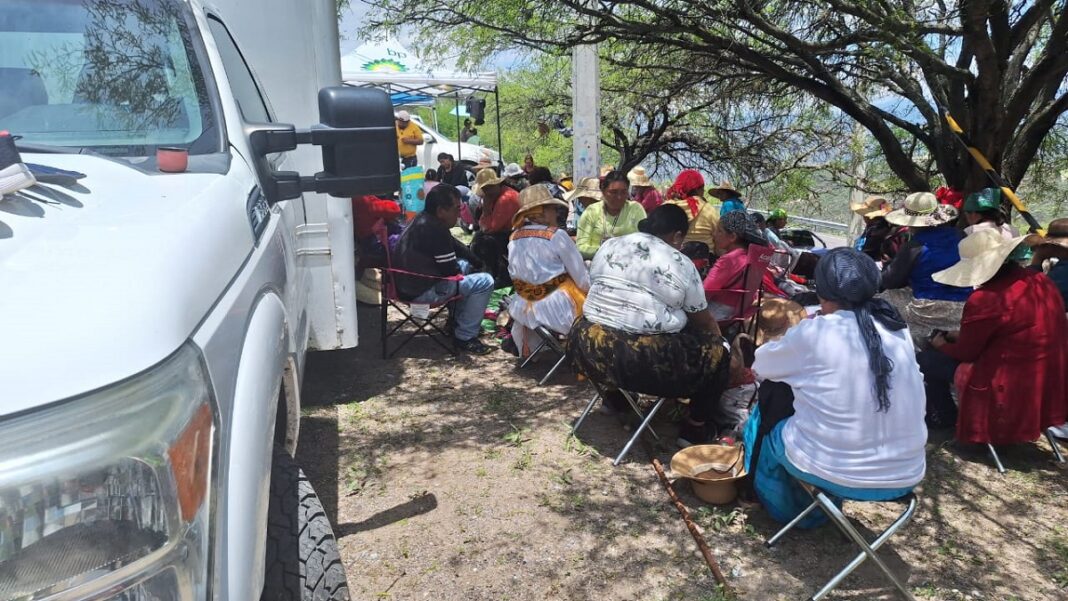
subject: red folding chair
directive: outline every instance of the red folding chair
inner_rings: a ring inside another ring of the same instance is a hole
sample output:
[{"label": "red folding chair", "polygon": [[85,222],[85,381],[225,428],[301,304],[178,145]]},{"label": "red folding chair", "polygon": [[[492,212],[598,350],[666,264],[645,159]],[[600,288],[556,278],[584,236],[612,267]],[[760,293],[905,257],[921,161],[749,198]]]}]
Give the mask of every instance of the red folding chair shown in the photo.
[{"label": "red folding chair", "polygon": [[[387,229],[383,221],[379,220],[372,228],[384,248],[386,266],[379,268],[382,276],[382,296],[380,326],[382,354],[383,359],[390,358],[410,341],[420,334],[424,334],[451,354],[456,355],[456,351],[453,345],[447,343],[451,338],[445,330],[436,323],[439,317],[451,303],[460,300],[462,296],[457,294],[439,302],[430,304],[430,315],[426,320],[415,318],[411,311],[412,302],[401,298],[398,293],[395,281],[395,275],[400,274],[430,280],[434,282],[445,281],[460,282],[463,278],[463,274],[446,277],[415,273],[393,268]],[[393,351],[388,351],[388,339],[402,329],[407,323],[415,326]],[[390,328],[388,317],[390,307],[394,308],[403,318],[400,323]]]},{"label": "red folding chair", "polygon": [[758,328],[759,312],[763,291],[763,281],[775,252],[772,247],[753,244],[749,246],[747,254],[747,263],[741,279],[743,288],[726,290],[726,291],[739,293],[739,300],[736,312],[736,316],[730,319],[718,322],[720,329],[729,340],[734,338],[726,334],[737,327],[748,320],[756,317],[753,323],[753,329]]}]

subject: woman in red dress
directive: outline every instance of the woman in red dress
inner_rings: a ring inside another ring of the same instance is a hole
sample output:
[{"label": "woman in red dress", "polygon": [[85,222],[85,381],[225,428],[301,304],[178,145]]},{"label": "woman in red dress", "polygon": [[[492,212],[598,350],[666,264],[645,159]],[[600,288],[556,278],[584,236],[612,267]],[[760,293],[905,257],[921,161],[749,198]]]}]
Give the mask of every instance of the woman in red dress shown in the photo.
[{"label": "woman in red dress", "polygon": [[960,331],[936,335],[931,342],[938,351],[963,363],[958,379],[959,415],[956,428],[956,439],[969,443],[1011,444],[1035,441],[1046,428],[1064,423],[1068,417],[1068,321],[1063,300],[1052,281],[1043,274],[1023,268],[1016,260],[1021,253],[1023,237],[1006,240],[997,230],[975,232],[959,243],[961,261],[953,267],[933,274],[934,280],[951,286],[975,286],[975,290],[965,303]]}]

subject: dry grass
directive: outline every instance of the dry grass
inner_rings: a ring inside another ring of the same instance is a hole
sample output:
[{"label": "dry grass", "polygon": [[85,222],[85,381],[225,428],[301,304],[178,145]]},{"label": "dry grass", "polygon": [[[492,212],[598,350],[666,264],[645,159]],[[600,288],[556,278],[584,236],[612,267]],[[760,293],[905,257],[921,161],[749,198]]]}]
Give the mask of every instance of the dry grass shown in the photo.
[{"label": "dry grass", "polygon": [[[502,352],[476,359],[441,358],[433,347],[416,342],[399,359],[380,361],[373,311],[365,311],[361,350],[314,355],[307,370],[305,400],[322,404],[305,410],[299,453],[334,522],[354,599],[651,599],[722,600],[730,597],[717,589],[696,547],[649,466],[650,450],[667,465],[674,448],[637,445],[628,462],[614,469],[610,461],[628,436],[615,418],[594,412],[576,440],[568,437],[568,427],[591,393],[566,372],[545,387],[534,386],[546,364],[517,373]],[[1068,472],[1053,464],[1045,443],[1005,450],[1002,457],[1011,472],[1000,477],[982,455],[969,455],[937,440],[929,445],[929,469],[916,519],[880,553],[921,599],[1062,600],[1068,597]],[[704,507],[681,482],[678,487],[731,581],[745,600],[798,599],[809,595],[851,558],[854,549],[829,528],[791,533],[776,549],[766,550],[761,542],[777,528],[758,507]],[[863,566],[831,597],[837,599],[895,599],[891,589],[872,566]],[[888,523],[896,506],[846,504],[847,513],[875,529]],[[666,441],[673,439],[674,425],[662,421],[656,426]]]}]

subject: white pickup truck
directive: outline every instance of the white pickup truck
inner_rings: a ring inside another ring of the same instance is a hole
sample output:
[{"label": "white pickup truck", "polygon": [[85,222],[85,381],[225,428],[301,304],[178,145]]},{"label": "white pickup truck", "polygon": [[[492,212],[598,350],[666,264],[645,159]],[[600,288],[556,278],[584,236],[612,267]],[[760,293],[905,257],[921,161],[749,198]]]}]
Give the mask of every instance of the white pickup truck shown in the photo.
[{"label": "white pickup truck", "polygon": [[[307,350],[352,347],[357,341],[351,206],[347,196],[395,191],[400,184],[392,108],[385,93],[341,87],[335,0],[3,0],[0,4],[0,130],[9,130],[38,184],[0,198],[0,601],[94,599],[151,600],[348,599],[344,567],[322,506],[292,458],[298,439],[302,374]],[[189,157],[172,172],[162,172],[167,154]]]}]

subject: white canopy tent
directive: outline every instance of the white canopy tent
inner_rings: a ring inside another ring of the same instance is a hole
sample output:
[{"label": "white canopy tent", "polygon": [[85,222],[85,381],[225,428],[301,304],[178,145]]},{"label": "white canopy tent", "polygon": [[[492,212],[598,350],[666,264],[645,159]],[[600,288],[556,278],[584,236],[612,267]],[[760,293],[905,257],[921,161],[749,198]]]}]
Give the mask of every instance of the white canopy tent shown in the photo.
[{"label": "white canopy tent", "polygon": [[341,57],[342,79],[346,85],[379,88],[390,94],[395,106],[414,105],[433,105],[437,99],[452,98],[457,106],[452,112],[457,118],[458,130],[461,116],[464,112],[461,106],[461,95],[468,96],[476,92],[493,93],[497,109],[498,152],[503,156],[500,127],[499,93],[496,72],[465,73],[427,69],[417,58],[394,38],[379,41],[367,42]]}]

